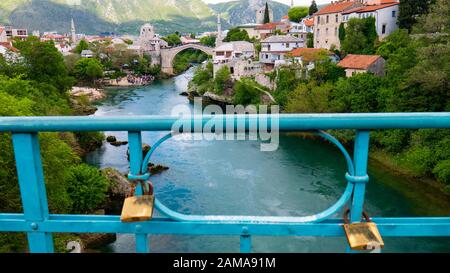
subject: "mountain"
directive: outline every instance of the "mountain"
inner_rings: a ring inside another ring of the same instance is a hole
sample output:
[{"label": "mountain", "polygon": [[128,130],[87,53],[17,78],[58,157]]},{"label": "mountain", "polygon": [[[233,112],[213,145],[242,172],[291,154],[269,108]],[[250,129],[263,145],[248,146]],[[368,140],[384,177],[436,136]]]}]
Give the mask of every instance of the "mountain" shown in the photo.
[{"label": "mountain", "polygon": [[[242,0],[212,5],[208,5],[200,0],[0,0],[0,24],[10,24],[16,27],[23,27],[30,30],[55,31],[66,33],[70,31],[70,18],[74,18],[76,24],[77,32],[91,34],[106,32],[137,34],[141,25],[145,22],[150,22],[155,25],[158,33],[165,34],[176,31],[183,32],[196,32],[214,30],[216,26],[216,14],[220,13],[223,17],[223,28],[233,25],[254,22],[256,9],[264,5],[265,1],[261,0]],[[269,1],[269,5],[273,9],[275,20],[279,19],[287,13],[288,6],[275,2]]]},{"label": "mountain", "polygon": [[[256,12],[259,8],[264,6],[266,2],[265,0],[242,0],[238,1],[226,2],[215,4],[209,4],[209,7],[216,13],[220,13],[223,19],[230,25],[238,25],[248,23],[254,23],[256,19]],[[270,9],[272,9],[274,16],[274,21],[279,21],[283,15],[287,15],[288,9],[289,11],[289,6],[278,2],[267,1]]]}]

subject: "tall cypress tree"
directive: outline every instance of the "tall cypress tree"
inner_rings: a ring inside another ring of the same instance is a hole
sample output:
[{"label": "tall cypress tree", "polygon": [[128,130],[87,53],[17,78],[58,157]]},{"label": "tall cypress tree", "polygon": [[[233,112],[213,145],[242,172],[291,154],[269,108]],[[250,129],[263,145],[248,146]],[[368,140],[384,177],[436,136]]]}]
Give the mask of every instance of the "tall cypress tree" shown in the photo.
[{"label": "tall cypress tree", "polygon": [[268,23],[270,22],[270,18],[269,11],[268,3],[266,2],[265,6],[264,19],[264,24]]},{"label": "tall cypress tree", "polygon": [[318,9],[316,2],[314,1],[316,0],[312,0],[312,2],[309,8],[309,14],[310,16],[319,10]]}]

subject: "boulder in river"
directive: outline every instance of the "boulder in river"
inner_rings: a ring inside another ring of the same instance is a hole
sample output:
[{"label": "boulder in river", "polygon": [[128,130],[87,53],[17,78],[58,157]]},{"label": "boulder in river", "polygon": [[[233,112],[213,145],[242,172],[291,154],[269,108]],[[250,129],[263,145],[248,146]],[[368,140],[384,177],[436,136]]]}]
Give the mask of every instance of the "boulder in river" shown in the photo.
[{"label": "boulder in river", "polygon": [[112,135],[110,135],[106,137],[106,141],[110,143],[115,142],[117,141],[116,137]]},{"label": "boulder in river", "polygon": [[102,174],[110,181],[110,186],[107,193],[108,197],[105,207],[106,214],[120,215],[122,208],[124,200],[131,190],[131,184],[128,180],[125,175],[121,173],[117,170],[113,168],[106,168],[101,170]]},{"label": "boulder in river", "polygon": [[[143,157],[145,157],[145,155],[146,155],[149,150],[150,152],[151,146],[149,145],[144,143],[143,145],[142,143],[142,147]],[[127,157],[128,161],[130,160],[130,156],[129,149],[127,149]]]},{"label": "boulder in river", "polygon": [[120,146],[128,144],[128,141],[113,141],[115,142],[110,142],[110,144],[117,147]]}]

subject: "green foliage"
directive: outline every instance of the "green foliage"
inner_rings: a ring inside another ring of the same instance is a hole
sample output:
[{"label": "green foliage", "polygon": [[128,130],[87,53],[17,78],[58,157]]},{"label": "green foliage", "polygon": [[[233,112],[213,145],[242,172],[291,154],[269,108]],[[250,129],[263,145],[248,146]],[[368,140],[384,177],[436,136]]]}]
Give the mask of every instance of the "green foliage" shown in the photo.
[{"label": "green foliage", "polygon": [[316,3],[315,0],[312,0],[311,5],[310,5],[308,14],[311,16],[312,15],[318,11],[318,8]]},{"label": "green foliage", "polygon": [[88,50],[89,49],[89,45],[87,41],[83,39],[82,40],[81,39],[75,49],[75,52],[78,54],[82,54],[80,53],[84,50]]},{"label": "green foliage", "polygon": [[77,141],[80,146],[84,151],[89,152],[93,151],[98,148],[101,147],[102,143],[105,138],[104,134],[101,132],[78,132],[74,134],[76,135]]},{"label": "green foliage", "polygon": [[228,32],[226,37],[225,37],[223,41],[227,42],[236,41],[250,41],[249,35],[245,29],[233,28],[231,28]]},{"label": "green foliage", "polygon": [[297,6],[292,8],[288,11],[288,16],[290,21],[296,22],[300,22],[303,18],[307,16],[309,12],[309,8],[307,7],[301,7]]},{"label": "green foliage", "polygon": [[207,59],[207,55],[201,51],[194,49],[187,49],[177,54],[173,61],[173,65],[175,74],[178,74],[185,71],[186,70],[190,67],[192,63],[200,63]]},{"label": "green foliage", "polygon": [[164,40],[168,43],[169,46],[172,46],[181,45],[182,43],[179,35],[175,33],[171,34],[168,35],[168,36],[161,38]]},{"label": "green foliage", "polygon": [[418,24],[415,25],[413,31],[415,33],[450,33],[450,0],[435,0],[435,4],[430,6],[430,12],[418,18]]},{"label": "green foliage", "polygon": [[403,159],[405,163],[413,173],[416,176],[422,176],[426,175],[431,174],[433,169],[433,165],[436,163],[434,159],[433,150],[428,147],[418,146],[414,146],[409,149],[406,152]]},{"label": "green foliage", "polygon": [[337,31],[339,31],[338,36],[339,34],[339,39],[342,45],[343,41],[344,43],[346,33],[345,26],[344,22],[343,24],[342,22],[339,26],[339,30]]},{"label": "green foliage", "polygon": [[214,79],[214,89],[217,94],[222,94],[222,93],[227,85],[230,83],[231,79],[231,75],[229,67],[227,65],[223,65],[216,73]]},{"label": "green foliage", "polygon": [[307,48],[314,48],[314,34],[312,33],[307,33]]},{"label": "green foliage", "polygon": [[24,62],[24,66],[26,73],[26,78],[41,83],[46,83],[52,85],[58,89],[61,93],[65,93],[72,86],[74,82],[72,78],[68,76],[68,72],[62,55],[56,48],[52,42],[40,42],[34,37],[30,37],[25,41],[17,41],[13,44],[19,49]]},{"label": "green foliage", "polygon": [[400,1],[399,7],[398,24],[400,28],[411,30],[413,26],[417,21],[417,17],[423,14],[427,13],[429,6],[434,0],[408,0],[406,1]]},{"label": "green foliage", "polygon": [[433,173],[439,181],[445,184],[450,184],[450,160],[445,160],[438,163],[437,163],[433,170]]},{"label": "green foliage", "polygon": [[209,61],[205,67],[201,66],[198,67],[196,71],[192,80],[196,85],[201,85],[213,79],[213,64],[210,62]]},{"label": "green foliage", "polygon": [[334,112],[330,105],[331,93],[333,89],[333,85],[331,83],[327,83],[319,86],[312,80],[309,84],[300,84],[295,90],[292,94],[287,103],[285,110],[290,113],[310,113],[315,112],[319,113]]},{"label": "green foliage", "polygon": [[345,70],[329,60],[327,55],[324,57],[328,59],[318,62],[316,62],[315,67],[310,73],[310,75],[311,79],[315,80],[318,84],[324,83],[329,81],[331,82],[335,82],[340,78],[344,78],[345,76]]},{"label": "green foliage", "polygon": [[260,98],[262,87],[259,85],[253,80],[249,78],[241,78],[241,80],[235,82],[234,87],[235,94],[234,95],[234,103],[238,105],[243,105],[245,106],[251,104],[256,105],[260,103]]},{"label": "green foliage", "polygon": [[97,168],[84,164],[79,164],[81,165],[74,166],[69,169],[69,175],[67,179],[68,187],[67,192],[72,202],[71,213],[86,213],[95,209],[106,200],[106,193],[109,186],[109,182],[101,173]]},{"label": "green foliage", "polygon": [[379,106],[377,101],[378,95],[378,91],[383,81],[378,77],[368,73],[362,73],[353,76],[353,77],[345,79],[341,78],[337,82],[333,93],[335,106],[336,110],[340,112],[377,112]]},{"label": "green foliage", "polygon": [[347,26],[345,30],[345,36],[342,42],[341,49],[347,54],[371,54],[375,52],[375,43],[377,40],[377,36],[375,22],[375,18],[373,17],[359,19],[357,18],[353,18],[348,21]]},{"label": "green foliage", "polygon": [[211,47],[215,47],[216,37],[214,36],[205,36],[201,38],[200,39],[200,43],[207,46]]},{"label": "green foliage", "polygon": [[295,88],[298,82],[298,79],[296,78],[296,74],[294,69],[284,68],[278,70],[278,74],[276,80],[276,89],[274,93],[274,96],[278,104],[283,108],[286,104],[290,95],[290,94]]},{"label": "green foliage", "polygon": [[270,22],[270,17],[268,4],[266,1],[265,5],[264,18],[263,23],[265,24]]},{"label": "green foliage", "polygon": [[103,76],[103,67],[102,65],[97,59],[93,58],[82,58],[77,61],[74,68],[74,74],[76,75],[77,79],[84,80],[93,81]]}]

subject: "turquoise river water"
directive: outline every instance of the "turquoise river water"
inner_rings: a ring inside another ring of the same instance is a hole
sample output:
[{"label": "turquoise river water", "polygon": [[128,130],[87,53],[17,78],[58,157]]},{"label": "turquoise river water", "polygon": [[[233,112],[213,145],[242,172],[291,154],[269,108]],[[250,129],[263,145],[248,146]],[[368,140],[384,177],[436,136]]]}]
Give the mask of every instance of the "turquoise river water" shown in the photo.
[{"label": "turquoise river water", "polygon": [[[306,216],[319,212],[329,207],[339,198],[345,187],[345,162],[338,150],[328,143],[281,134],[279,148],[274,152],[261,152],[259,141],[195,141],[180,137],[165,142],[155,153],[152,158],[153,163],[167,165],[170,169],[151,178],[158,198],[169,208],[186,214],[261,215]],[[402,177],[394,175],[378,167],[369,167],[369,174],[371,179],[367,187],[365,208],[371,216],[395,217],[400,216],[450,216],[450,205],[449,199],[437,198],[433,190]],[[183,105],[193,108],[186,98],[178,94],[187,89],[187,84],[193,73],[191,69],[181,75],[170,79],[157,81],[149,86],[132,89],[110,90],[107,99],[99,103],[95,116],[124,115],[169,115],[174,106]],[[239,236],[206,236],[150,235],[151,252],[239,252]],[[345,252],[346,242],[344,238],[288,237],[252,237],[253,252]],[[450,252],[450,238],[385,238],[385,252]],[[86,159],[89,163],[102,167],[114,167],[123,172],[128,172],[127,146],[115,147],[105,143],[102,148],[88,155]],[[134,237],[130,235],[118,235],[117,241],[104,249],[110,252],[134,252]],[[151,145],[165,134],[161,132],[143,132],[143,141]],[[120,140],[126,140],[127,132],[104,132],[108,135],[114,135]]]}]

